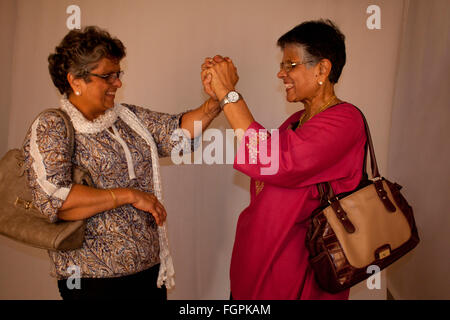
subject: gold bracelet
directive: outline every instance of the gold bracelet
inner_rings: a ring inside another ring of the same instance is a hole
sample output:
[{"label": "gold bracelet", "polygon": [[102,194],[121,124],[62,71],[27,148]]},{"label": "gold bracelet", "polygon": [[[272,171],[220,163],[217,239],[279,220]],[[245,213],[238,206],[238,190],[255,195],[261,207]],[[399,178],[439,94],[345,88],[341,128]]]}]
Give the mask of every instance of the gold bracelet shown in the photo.
[{"label": "gold bracelet", "polygon": [[113,209],[117,208],[117,200],[116,196],[112,190],[113,189],[108,189],[109,193],[110,191],[111,197],[112,197],[114,202],[114,206]]},{"label": "gold bracelet", "polygon": [[213,98],[208,98],[210,99],[206,100],[202,106],[203,112],[206,116],[212,119],[216,118],[220,113],[222,111],[219,107],[218,110],[219,111],[207,112],[203,109],[208,109],[209,104],[212,99]]}]

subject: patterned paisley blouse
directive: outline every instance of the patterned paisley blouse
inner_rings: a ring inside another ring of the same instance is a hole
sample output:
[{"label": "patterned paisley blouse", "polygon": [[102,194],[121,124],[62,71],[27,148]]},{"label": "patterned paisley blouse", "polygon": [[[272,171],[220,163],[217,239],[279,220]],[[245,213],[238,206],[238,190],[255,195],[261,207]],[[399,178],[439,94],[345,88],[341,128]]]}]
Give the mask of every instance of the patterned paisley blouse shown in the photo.
[{"label": "patterned paisley blouse", "polygon": [[[117,105],[93,121],[89,121],[64,97],[61,101],[61,107],[70,117],[74,126],[75,142],[73,155],[71,160],[67,132],[63,119],[53,113],[44,113],[33,124],[26,137],[23,149],[29,184],[32,190],[34,205],[53,222],[58,221],[57,211],[66,199],[72,185],[71,176],[72,162],[88,170],[96,188],[104,189],[115,188],[134,188],[143,191],[153,193],[152,161],[150,148],[144,140],[120,114],[119,108],[126,108],[135,114],[153,137],[160,157],[169,156],[174,147],[179,147],[179,142],[170,138],[179,125],[183,113],[172,115],[151,111],[141,107],[130,105]],[[52,263],[51,276],[64,280],[72,275],[74,266],[79,268],[81,277],[90,278],[124,276],[144,270],[159,263],[159,242],[156,222],[151,214],[137,209],[130,205],[125,205],[118,208],[99,213],[87,219],[87,224],[83,246],[79,249],[66,251],[49,252]]]}]

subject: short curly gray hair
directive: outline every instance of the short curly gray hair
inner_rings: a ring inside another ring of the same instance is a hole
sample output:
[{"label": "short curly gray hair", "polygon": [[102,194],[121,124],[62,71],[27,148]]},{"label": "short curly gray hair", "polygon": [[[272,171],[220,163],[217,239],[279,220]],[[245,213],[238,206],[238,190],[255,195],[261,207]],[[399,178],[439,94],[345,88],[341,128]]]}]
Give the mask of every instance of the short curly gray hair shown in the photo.
[{"label": "short curly gray hair", "polygon": [[89,72],[97,67],[99,61],[105,57],[114,60],[121,60],[126,54],[126,50],[122,42],[116,38],[112,38],[108,32],[96,26],[87,26],[80,30],[71,30],[63,39],[59,45],[55,48],[55,52],[49,55],[48,59],[49,65],[49,72],[53,82],[61,94],[68,94],[73,91],[67,79],[67,74],[71,73],[77,78],[83,78],[86,82],[90,82]]}]

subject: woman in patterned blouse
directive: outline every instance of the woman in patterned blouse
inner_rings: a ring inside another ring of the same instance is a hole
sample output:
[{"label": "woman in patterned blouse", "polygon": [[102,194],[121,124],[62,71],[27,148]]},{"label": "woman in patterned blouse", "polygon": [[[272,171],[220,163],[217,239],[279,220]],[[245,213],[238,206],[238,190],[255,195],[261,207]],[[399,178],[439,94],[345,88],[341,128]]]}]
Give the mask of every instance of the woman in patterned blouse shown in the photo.
[{"label": "woman in patterned blouse", "polygon": [[[85,219],[87,223],[83,248],[67,251],[49,252],[53,268],[51,274],[58,279],[58,286],[63,299],[108,298],[125,298],[166,299],[166,289],[173,286],[173,265],[168,251],[164,223],[167,214],[160,201],[161,197],[158,157],[169,156],[174,148],[182,144],[170,137],[181,127],[194,136],[194,121],[201,121],[204,130],[220,112],[217,101],[211,98],[195,110],[174,115],[156,112],[138,106],[114,103],[116,91],[122,86],[120,62],[125,55],[125,47],[119,39],[111,37],[109,33],[96,27],[87,27],[81,30],[71,30],[49,57],[49,71],[54,84],[62,95],[60,107],[70,116],[75,130],[75,145],[72,158],[64,120],[54,113],[45,113],[35,121],[27,135],[24,146],[28,179],[32,191],[34,204],[51,221]],[[90,171],[95,188],[72,183],[71,170],[74,163]],[[72,278],[74,273],[81,278],[80,285],[71,290],[66,279]]]}]

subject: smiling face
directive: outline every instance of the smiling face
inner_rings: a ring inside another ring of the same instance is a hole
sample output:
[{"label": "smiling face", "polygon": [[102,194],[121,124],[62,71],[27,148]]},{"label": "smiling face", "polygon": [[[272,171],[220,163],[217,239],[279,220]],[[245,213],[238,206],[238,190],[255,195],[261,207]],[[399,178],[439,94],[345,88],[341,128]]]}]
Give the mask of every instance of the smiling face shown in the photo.
[{"label": "smiling face", "polygon": [[290,70],[291,71],[280,70],[277,75],[284,83],[286,90],[286,99],[290,102],[304,102],[314,98],[318,91],[318,64],[313,66],[309,63],[305,64],[308,60],[303,56],[303,51],[300,46],[293,44],[287,44],[283,50],[283,58],[282,62],[287,63],[285,62],[299,63]]},{"label": "smiling face", "polygon": [[[74,79],[72,87],[74,91],[78,91],[82,93],[78,95],[71,94],[69,99],[84,115],[89,121],[101,115],[108,109],[114,107],[115,96],[117,89],[122,86],[121,80],[117,78],[112,83],[108,83],[105,79],[91,75],[89,83],[81,79]],[[97,67],[89,72],[94,73],[92,74],[104,75],[120,71],[120,61],[106,58],[102,58],[98,63]]]}]

